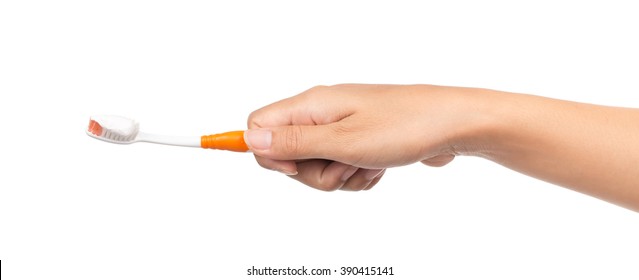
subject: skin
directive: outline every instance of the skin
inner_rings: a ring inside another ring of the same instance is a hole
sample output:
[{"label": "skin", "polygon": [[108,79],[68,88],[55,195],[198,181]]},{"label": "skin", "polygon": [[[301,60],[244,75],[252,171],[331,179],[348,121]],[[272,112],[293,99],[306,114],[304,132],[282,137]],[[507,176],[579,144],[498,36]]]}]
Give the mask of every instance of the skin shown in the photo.
[{"label": "skin", "polygon": [[290,98],[279,101],[253,112],[249,117],[245,139],[260,165],[266,168],[279,171],[307,185],[322,190],[369,190],[382,178],[386,168],[406,165],[418,162],[437,167],[445,165],[460,155],[483,157],[522,173],[608,201],[639,212],[639,109],[601,106],[484,89],[419,85],[375,85],[345,84],[332,86],[318,86]]}]

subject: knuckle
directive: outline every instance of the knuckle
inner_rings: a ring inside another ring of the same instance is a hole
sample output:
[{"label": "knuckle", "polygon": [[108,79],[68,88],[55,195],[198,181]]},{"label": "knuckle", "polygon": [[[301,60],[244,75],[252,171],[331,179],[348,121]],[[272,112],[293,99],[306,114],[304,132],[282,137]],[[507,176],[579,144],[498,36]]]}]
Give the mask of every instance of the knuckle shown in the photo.
[{"label": "knuckle", "polygon": [[309,91],[315,92],[319,91],[322,91],[328,88],[328,86],[324,85],[316,85],[309,89]]},{"label": "knuckle", "polygon": [[273,168],[268,160],[263,159],[265,158],[257,157],[256,155],[256,160],[259,165],[260,166],[264,168],[269,170],[273,170]]},{"label": "knuckle", "polygon": [[292,126],[287,129],[286,128],[285,137],[285,146],[286,150],[294,154],[298,154],[299,153],[303,150],[302,143],[303,131],[301,127],[299,126]]},{"label": "knuckle", "polygon": [[330,86],[320,85],[316,85],[303,92],[303,95],[307,96],[311,96],[321,94],[326,91],[329,87]]},{"label": "knuckle", "polygon": [[365,135],[357,130],[345,125],[337,123],[331,127],[331,140],[336,144],[335,146],[339,151],[339,160],[348,164],[356,165],[362,161],[367,152],[367,146],[366,135]]},{"label": "knuckle", "polygon": [[341,183],[336,181],[331,181],[326,180],[319,182],[316,186],[316,188],[323,191],[330,192],[337,190],[341,187],[342,184]]},{"label": "knuckle", "polygon": [[250,128],[256,128],[260,127],[259,122],[259,115],[260,115],[258,111],[254,111],[250,113],[247,120],[247,127]]}]

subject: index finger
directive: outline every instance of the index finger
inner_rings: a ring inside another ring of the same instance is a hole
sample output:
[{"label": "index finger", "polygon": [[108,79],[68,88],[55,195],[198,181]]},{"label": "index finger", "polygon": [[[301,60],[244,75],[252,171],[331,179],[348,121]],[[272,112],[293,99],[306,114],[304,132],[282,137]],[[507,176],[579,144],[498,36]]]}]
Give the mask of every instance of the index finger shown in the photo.
[{"label": "index finger", "polygon": [[251,113],[248,119],[247,125],[249,129],[274,127],[292,125],[316,125],[327,124],[338,121],[352,114],[352,109],[347,109],[346,101],[342,98],[335,98],[334,94],[328,87],[322,86],[318,86],[310,89],[295,96],[281,100],[261,108]]}]

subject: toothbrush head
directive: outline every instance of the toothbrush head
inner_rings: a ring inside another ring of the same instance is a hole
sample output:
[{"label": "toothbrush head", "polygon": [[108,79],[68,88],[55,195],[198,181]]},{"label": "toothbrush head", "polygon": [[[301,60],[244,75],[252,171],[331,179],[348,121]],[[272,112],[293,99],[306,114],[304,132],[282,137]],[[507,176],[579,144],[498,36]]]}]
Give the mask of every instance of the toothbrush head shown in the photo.
[{"label": "toothbrush head", "polygon": [[97,139],[113,143],[126,144],[133,143],[139,131],[139,123],[134,120],[120,116],[106,115],[101,115],[97,116],[92,116],[90,119],[88,129],[86,130],[86,134]]}]

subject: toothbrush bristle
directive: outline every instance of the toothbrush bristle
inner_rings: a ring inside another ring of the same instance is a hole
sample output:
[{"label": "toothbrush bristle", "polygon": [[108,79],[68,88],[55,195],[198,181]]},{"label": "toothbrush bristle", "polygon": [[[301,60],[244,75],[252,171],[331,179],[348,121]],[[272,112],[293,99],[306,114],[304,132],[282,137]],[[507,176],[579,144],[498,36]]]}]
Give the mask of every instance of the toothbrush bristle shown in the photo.
[{"label": "toothbrush bristle", "polygon": [[91,119],[89,124],[88,131],[92,133],[93,135],[100,136],[102,135],[103,129],[101,125],[97,122],[95,120]]},{"label": "toothbrush bristle", "polygon": [[92,116],[90,119],[89,126],[87,132],[90,135],[98,138],[104,140],[121,143],[126,143],[134,141],[139,131],[139,124],[134,120],[118,116],[104,115],[97,116]]}]

